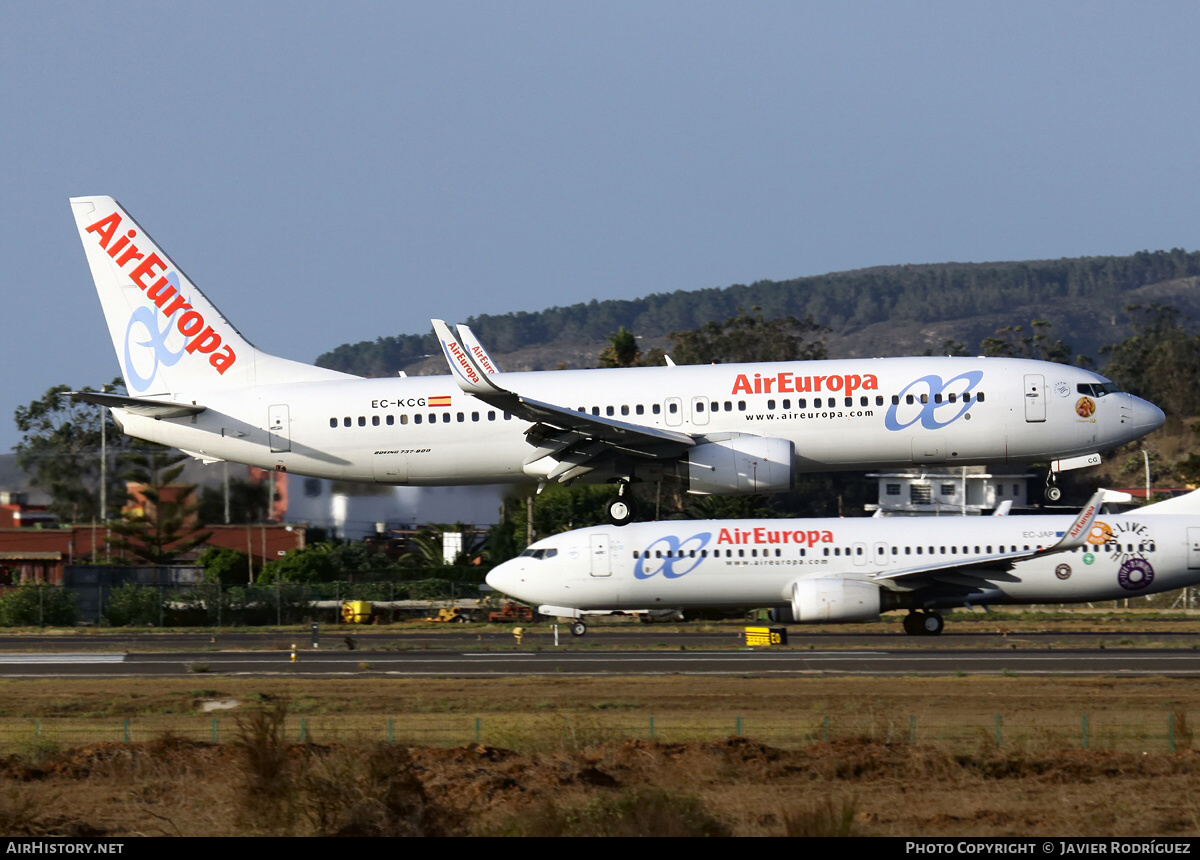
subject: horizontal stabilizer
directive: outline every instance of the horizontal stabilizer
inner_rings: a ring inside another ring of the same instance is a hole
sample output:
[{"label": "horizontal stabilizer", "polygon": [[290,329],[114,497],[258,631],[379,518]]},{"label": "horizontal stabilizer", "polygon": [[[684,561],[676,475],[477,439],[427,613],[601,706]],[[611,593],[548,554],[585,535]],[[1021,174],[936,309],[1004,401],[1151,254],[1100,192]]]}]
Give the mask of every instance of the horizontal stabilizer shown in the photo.
[{"label": "horizontal stabilizer", "polygon": [[69,392],[72,398],[79,401],[93,403],[112,408],[123,408],[135,414],[158,419],[175,418],[198,414],[204,411],[207,407],[193,403],[183,403],[94,392]]}]

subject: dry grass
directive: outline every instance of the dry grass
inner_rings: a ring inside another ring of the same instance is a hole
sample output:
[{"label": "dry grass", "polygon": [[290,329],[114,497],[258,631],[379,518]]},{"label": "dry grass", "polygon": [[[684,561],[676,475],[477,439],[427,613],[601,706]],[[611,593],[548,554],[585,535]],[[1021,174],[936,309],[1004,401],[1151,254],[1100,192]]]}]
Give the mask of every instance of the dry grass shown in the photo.
[{"label": "dry grass", "polygon": [[[0,829],[12,835],[467,834],[731,833],[737,835],[1002,835],[1127,836],[1200,835],[1199,753],[1190,750],[1189,715],[1200,706],[1200,685],[1176,680],[727,678],[515,679],[484,681],[337,680],[312,682],[218,677],[190,690],[195,681],[0,682],[0,707],[26,727],[24,741],[0,761]],[[210,698],[242,701],[218,746],[172,733],[134,744],[104,742],[75,747],[54,740],[56,715],[83,722],[210,721],[197,707]],[[382,729],[387,717],[414,715],[469,725],[481,716],[485,745],[462,742],[452,748],[335,741],[323,723],[366,718]],[[672,741],[665,725],[701,718],[732,725],[739,715],[748,738]],[[1106,741],[1120,726],[1174,719],[1177,752],[1168,752],[1162,736]],[[771,721],[789,721],[819,734],[801,743],[779,743],[754,729]],[[613,739],[612,720],[646,724],[653,714],[665,740]],[[938,737],[934,725],[973,722],[974,728],[953,738]],[[1081,750],[1077,726],[1087,712],[1093,749]],[[298,743],[295,708],[307,714],[309,743]],[[840,730],[827,743],[819,735],[824,715]],[[994,714],[1003,714],[1003,741],[997,748],[994,729]],[[917,742],[909,742],[909,715],[916,717]],[[41,720],[41,736],[28,730],[34,718]]]}]

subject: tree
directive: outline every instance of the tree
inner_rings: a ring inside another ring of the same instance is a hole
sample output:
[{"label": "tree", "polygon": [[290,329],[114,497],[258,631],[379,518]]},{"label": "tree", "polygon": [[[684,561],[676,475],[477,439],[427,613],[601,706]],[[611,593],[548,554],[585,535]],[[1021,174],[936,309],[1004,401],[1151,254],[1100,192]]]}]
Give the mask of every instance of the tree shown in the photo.
[{"label": "tree", "polygon": [[1135,333],[1118,344],[1105,347],[1101,353],[1109,359],[1104,373],[1127,390],[1156,404],[1170,415],[1177,417],[1200,415],[1200,337],[1189,332],[1181,321],[1181,313],[1175,308],[1154,303],[1146,306],[1134,305],[1125,308]]},{"label": "tree", "polygon": [[670,354],[678,364],[736,363],[751,362],[814,360],[826,358],[824,337],[830,329],[816,323],[811,316],[802,320],[792,316],[785,316],[767,320],[755,306],[756,315],[752,316],[744,312],[722,323],[710,322],[693,331],[672,332],[670,337],[676,343]]},{"label": "tree", "polygon": [[141,510],[126,513],[110,526],[115,535],[108,543],[119,552],[152,564],[165,564],[205,543],[212,533],[200,531],[196,515],[197,507],[193,502],[194,486],[175,484],[182,471],[184,455],[171,452],[156,445],[155,449],[128,456],[129,461],[134,467],[125,477],[141,485],[138,491],[143,501]]},{"label": "tree", "polygon": [[599,358],[599,367],[604,368],[632,367],[637,366],[642,353],[638,346],[636,336],[622,325],[618,331],[609,335],[609,346],[602,351]]},{"label": "tree", "polygon": [[[51,387],[40,399],[16,409],[13,419],[24,438],[14,448],[18,465],[32,476],[31,483],[51,495],[49,510],[62,522],[84,522],[107,519],[100,500],[102,434],[106,445],[111,467],[107,470],[107,505],[110,510],[121,505],[126,494],[115,465],[125,447],[125,438],[111,426],[107,408],[72,400],[67,393],[73,390],[68,384]],[[117,390],[119,381],[103,386],[105,393]]]},{"label": "tree", "polygon": [[1060,340],[1051,341],[1050,337],[1051,322],[1043,320],[1033,320],[1027,334],[1024,326],[1012,326],[1001,328],[992,336],[984,339],[981,343],[981,348],[986,356],[1013,357],[1035,359],[1066,364],[1071,363],[1071,347]]}]

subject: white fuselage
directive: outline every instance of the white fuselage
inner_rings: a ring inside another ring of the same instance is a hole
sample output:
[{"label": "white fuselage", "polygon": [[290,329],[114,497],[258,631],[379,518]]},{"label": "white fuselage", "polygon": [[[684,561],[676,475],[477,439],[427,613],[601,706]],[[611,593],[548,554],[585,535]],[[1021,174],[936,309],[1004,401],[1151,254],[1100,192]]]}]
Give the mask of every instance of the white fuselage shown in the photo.
[{"label": "white fuselage", "polygon": [[[674,430],[714,441],[739,435],[783,438],[795,443],[794,468],[796,472],[894,467],[916,464],[987,464],[1075,457],[1113,448],[1161,426],[1163,413],[1151,404],[1127,393],[1096,393],[1106,381],[1094,373],[1059,364],[998,358],[911,358],[516,373],[501,374],[504,386],[526,397],[632,424]],[[226,460],[320,477],[396,484],[441,485],[510,482],[541,478],[538,464],[525,465],[532,449],[524,434],[532,426],[461,391],[451,376],[431,377],[332,380],[161,392],[163,399],[203,404],[206,411],[191,417],[157,419],[114,409],[125,432],[216,460]],[[610,480],[600,473],[589,480]]]},{"label": "white fuselage", "polygon": [[[522,556],[496,567],[486,578],[491,587],[527,603],[585,611],[728,607],[787,607],[796,581],[821,578],[850,579],[876,584],[888,595],[883,608],[934,608],[972,604],[1078,602],[1140,596],[1200,583],[1200,515],[1099,515],[1083,547],[956,575],[955,564],[968,568],[980,557],[1052,546],[1072,523],[1070,516],[693,521],[634,523],[623,528],[599,527],[568,532],[537,541]],[[947,566],[928,576],[883,578],[896,572],[935,565]]]}]

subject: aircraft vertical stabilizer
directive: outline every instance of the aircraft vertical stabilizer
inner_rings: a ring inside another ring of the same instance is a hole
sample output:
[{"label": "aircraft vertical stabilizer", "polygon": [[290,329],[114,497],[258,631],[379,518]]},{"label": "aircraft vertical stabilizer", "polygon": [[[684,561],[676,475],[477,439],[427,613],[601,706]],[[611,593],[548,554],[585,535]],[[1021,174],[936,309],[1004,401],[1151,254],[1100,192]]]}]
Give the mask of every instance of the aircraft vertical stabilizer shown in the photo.
[{"label": "aircraft vertical stabilizer", "polygon": [[128,390],[133,394],[153,397],[183,390],[244,387],[280,382],[343,378],[347,375],[267,355],[255,349],[198,289],[134,219],[110,196],[71,198],[72,209]]}]

